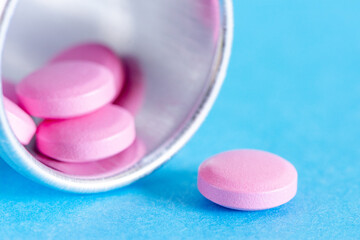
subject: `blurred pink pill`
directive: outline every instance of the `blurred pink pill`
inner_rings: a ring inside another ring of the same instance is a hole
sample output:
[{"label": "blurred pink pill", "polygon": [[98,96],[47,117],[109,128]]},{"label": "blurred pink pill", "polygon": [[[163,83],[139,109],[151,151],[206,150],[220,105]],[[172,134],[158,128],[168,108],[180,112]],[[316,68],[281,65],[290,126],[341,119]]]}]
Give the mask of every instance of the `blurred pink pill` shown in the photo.
[{"label": "blurred pink pill", "polygon": [[3,95],[13,102],[14,103],[18,105],[19,104],[19,100],[16,93],[16,84],[6,79],[2,79],[2,83]]},{"label": "blurred pink pill", "polygon": [[51,60],[51,63],[62,62],[60,61],[76,60],[80,60],[94,62],[102,65],[109,69],[113,74],[116,80],[116,89],[117,95],[122,88],[124,80],[124,72],[122,63],[115,53],[105,46],[101,44],[95,43],[88,43],[86,44],[82,44],[71,47],[58,54],[55,58]]},{"label": "blurred pink pill", "polygon": [[17,86],[16,90],[23,107],[33,116],[45,118],[66,118],[78,116],[92,112],[111,102],[116,95],[114,85],[115,81],[113,76],[109,70],[101,65],[95,63],[82,61],[68,61],[55,64],[48,65],[24,78]]},{"label": "blurred pink pill", "polygon": [[137,163],[146,153],[146,149],[144,143],[140,140],[136,139],[131,145],[130,147],[126,149],[122,152],[114,156],[104,159],[92,162],[75,163],[63,162],[50,159],[42,155],[37,155],[36,158],[43,163],[48,166],[63,173],[78,177],[90,179],[93,178],[102,178],[109,177],[124,171],[128,169]]},{"label": "blurred pink pill", "polygon": [[11,128],[15,135],[19,141],[21,143],[25,145],[28,144],[34,135],[36,131],[36,126],[32,118],[13,102],[5,97],[3,99],[7,117]]},{"label": "blurred pink pill", "polygon": [[118,105],[126,109],[134,116],[135,116],[141,107],[143,103],[145,90],[143,75],[138,66],[134,61],[128,63],[126,70],[126,79],[123,90],[119,96],[114,102],[114,104]]},{"label": "blurred pink pill", "polygon": [[296,195],[297,187],[297,172],[293,165],[279,156],[264,151],[252,150],[235,150],[216,155],[202,163],[199,169],[198,180],[198,187],[200,192],[208,199],[222,206],[239,210],[261,210],[276,207],[289,201]]},{"label": "blurred pink pill", "polygon": [[203,16],[204,24],[205,22],[206,26],[212,30],[212,34],[214,42],[218,42],[217,41],[219,37],[221,20],[220,18],[220,14],[221,10],[219,5],[220,1],[216,0],[203,0],[199,1],[204,3],[198,6],[201,6],[201,16]]},{"label": "blurred pink pill", "polygon": [[63,161],[72,162],[78,162],[93,161],[112,156],[122,151],[131,145],[135,138],[135,126],[133,117],[128,111],[120,107],[113,105],[108,105],[90,114],[75,118],[60,120],[44,120],[38,127],[36,142],[38,150],[42,153],[52,158]]}]

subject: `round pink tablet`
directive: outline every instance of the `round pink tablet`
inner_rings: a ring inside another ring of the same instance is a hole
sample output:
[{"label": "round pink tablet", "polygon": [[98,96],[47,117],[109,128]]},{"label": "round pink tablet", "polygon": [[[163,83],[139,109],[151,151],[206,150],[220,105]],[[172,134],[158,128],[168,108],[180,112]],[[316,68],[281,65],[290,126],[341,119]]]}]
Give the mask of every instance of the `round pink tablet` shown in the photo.
[{"label": "round pink tablet", "polygon": [[6,113],[10,126],[13,131],[19,142],[25,145],[28,144],[34,135],[36,131],[36,126],[32,118],[13,102],[5,97],[4,96],[3,100]]},{"label": "round pink tablet", "polygon": [[4,96],[6,97],[14,103],[18,105],[19,103],[19,101],[16,92],[16,84],[6,79],[2,79],[2,87]]},{"label": "round pink tablet", "polygon": [[23,79],[17,86],[16,90],[23,107],[33,116],[45,118],[66,118],[78,116],[92,112],[111,102],[116,95],[116,92],[114,87],[115,81],[113,76],[109,70],[103,66],[95,63],[82,61],[67,61],[46,66]]},{"label": "round pink tablet", "polygon": [[93,113],[75,118],[60,120],[44,120],[38,127],[36,142],[38,150],[42,153],[52,158],[63,161],[72,162],[76,162],[93,161],[112,156],[122,151],[131,145],[135,138],[135,126],[133,117],[128,111],[120,107],[113,105],[108,105]]},{"label": "round pink tablet", "polygon": [[267,209],[279,206],[289,201],[295,196],[297,189],[297,172],[293,165],[279,156],[267,152],[256,150],[235,150],[222,153],[214,156],[202,163],[199,169],[198,180],[198,189],[206,198],[222,206],[239,210],[260,210]]},{"label": "round pink tablet", "polygon": [[145,85],[142,72],[141,73],[140,68],[135,61],[129,61],[126,68],[126,80],[124,84],[124,88],[119,96],[113,103],[127,109],[134,117],[140,109],[144,101]]},{"label": "round pink tablet", "polygon": [[75,176],[88,179],[97,178],[102,178],[109,177],[122,172],[128,169],[137,163],[146,154],[146,149],[144,144],[140,139],[136,139],[130,147],[126,149],[122,152],[114,156],[104,159],[92,162],[74,163],[64,162],[58,161],[51,159],[39,154],[35,155],[37,159],[46,165],[54,169],[69,175]]},{"label": "round pink tablet", "polygon": [[124,73],[123,64],[117,56],[112,50],[105,46],[101,44],[97,43],[85,43],[87,44],[82,44],[71,47],[58,54],[55,58],[50,61],[50,63],[54,63],[63,61],[74,60],[82,60],[94,62],[102,65],[109,69],[113,74],[116,80],[116,89],[118,94],[122,88],[124,80]]}]

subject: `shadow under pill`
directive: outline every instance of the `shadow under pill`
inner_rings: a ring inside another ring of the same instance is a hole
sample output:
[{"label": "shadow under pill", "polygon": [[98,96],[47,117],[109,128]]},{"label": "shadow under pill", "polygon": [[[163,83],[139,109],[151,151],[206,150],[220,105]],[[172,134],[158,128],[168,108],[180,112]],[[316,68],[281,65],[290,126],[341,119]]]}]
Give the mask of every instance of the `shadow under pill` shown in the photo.
[{"label": "shadow under pill", "polygon": [[163,168],[147,177],[130,186],[130,187],[145,193],[146,196],[154,198],[159,207],[163,206],[167,207],[170,205],[177,206],[183,208],[188,208],[194,210],[199,210],[211,213],[217,212],[218,213],[235,214],[245,217],[251,217],[254,221],[268,215],[273,215],[279,217],[288,214],[288,209],[293,203],[288,203],[283,206],[279,206],[275,208],[266,210],[256,211],[242,211],[226,208],[210,201],[203,196],[202,196],[197,187],[197,172],[181,169],[167,169]]},{"label": "shadow under pill", "polygon": [[197,188],[197,172],[182,169],[174,170],[162,169],[158,171],[134,184],[133,187],[143,192],[148,196],[156,199],[159,206],[175,205],[180,207],[191,208],[195,210],[200,210],[209,212],[222,211],[232,211],[232,210],[224,208],[205,199],[200,193]]}]

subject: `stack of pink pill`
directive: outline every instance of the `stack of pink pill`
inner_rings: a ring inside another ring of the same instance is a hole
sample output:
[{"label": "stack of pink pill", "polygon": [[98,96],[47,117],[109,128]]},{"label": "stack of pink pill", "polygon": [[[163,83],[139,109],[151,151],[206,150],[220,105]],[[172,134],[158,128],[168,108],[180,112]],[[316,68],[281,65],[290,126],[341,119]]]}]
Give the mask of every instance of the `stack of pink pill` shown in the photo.
[{"label": "stack of pink pill", "polygon": [[[141,158],[145,151],[139,150],[145,148],[136,137],[134,116],[140,106],[142,98],[140,85],[126,82],[124,65],[117,55],[107,47],[99,44],[91,43],[72,47],[60,53],[47,64],[24,78],[16,86],[5,80],[3,81],[4,97],[4,104],[10,125],[18,140],[24,145],[28,144],[36,132],[36,145],[39,160],[56,169],[79,175],[86,173],[94,174],[90,167],[85,170],[81,166],[92,166],[99,169],[98,165],[89,163],[94,162],[107,164],[114,163],[114,159],[122,159],[122,162],[114,167],[123,170],[132,165]],[[31,116],[43,119],[37,128]],[[132,155],[130,160],[124,157]],[[134,151],[138,156],[133,156]]]}]

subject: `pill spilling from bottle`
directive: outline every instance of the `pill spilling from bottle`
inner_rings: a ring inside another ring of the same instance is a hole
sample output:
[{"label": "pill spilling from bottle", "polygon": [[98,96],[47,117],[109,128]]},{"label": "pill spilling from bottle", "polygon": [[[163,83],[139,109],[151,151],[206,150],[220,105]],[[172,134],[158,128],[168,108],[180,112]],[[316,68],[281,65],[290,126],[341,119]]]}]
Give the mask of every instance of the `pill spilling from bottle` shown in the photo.
[{"label": "pill spilling from bottle", "polygon": [[[143,98],[143,84],[138,78],[134,81],[127,79],[124,64],[121,60],[109,47],[96,43],[87,43],[71,47],[59,53],[45,65],[26,76],[16,85],[5,79],[3,81],[4,105],[10,126],[20,143],[27,145],[35,135],[34,154],[37,159],[46,165],[64,173],[86,178],[110,176],[130,168],[142,158],[146,151],[145,146],[140,139],[136,139],[135,115],[141,106]],[[41,118],[40,123],[37,127],[32,117]]]},{"label": "pill spilling from bottle", "polygon": [[[34,139],[33,150],[34,157],[47,166],[63,173],[82,178],[101,178],[113,176],[132,167],[142,159],[146,153],[145,144],[136,135],[135,116],[143,103],[144,82],[135,77],[131,80],[126,76],[124,64],[118,56],[106,46],[94,42],[71,47],[61,52],[40,68],[26,76],[16,85],[4,79],[3,83],[4,105],[10,126],[20,143],[27,145]],[[217,204],[231,209],[251,211],[268,209],[287,203],[297,194],[297,172],[293,165],[279,156],[267,152],[255,150],[234,150],[216,155],[208,159],[201,164],[198,175],[198,189],[204,197]],[[37,126],[32,117],[41,118]]]}]

